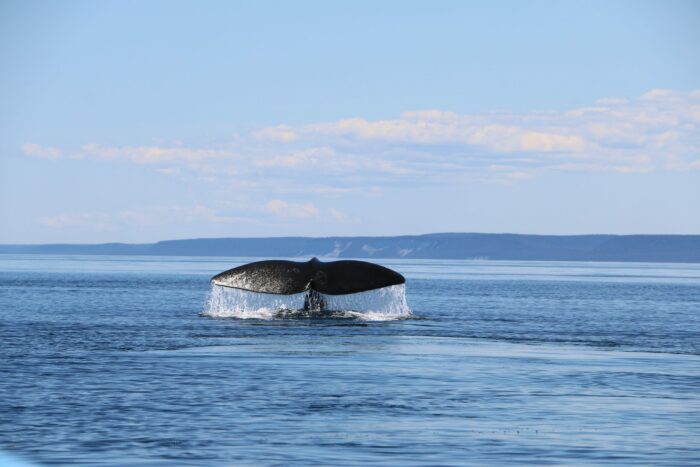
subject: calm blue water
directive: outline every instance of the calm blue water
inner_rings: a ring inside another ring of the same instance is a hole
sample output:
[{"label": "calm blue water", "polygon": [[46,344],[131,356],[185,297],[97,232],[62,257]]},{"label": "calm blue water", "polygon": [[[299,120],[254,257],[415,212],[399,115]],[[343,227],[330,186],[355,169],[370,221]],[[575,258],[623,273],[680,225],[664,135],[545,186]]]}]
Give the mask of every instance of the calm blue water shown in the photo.
[{"label": "calm blue water", "polygon": [[700,465],[700,265],[654,264],[388,260],[381,263],[404,274],[413,318],[383,321],[348,318],[247,319],[203,317],[211,275],[253,259],[0,255],[0,449],[40,464],[125,465],[485,465],[503,464]]}]

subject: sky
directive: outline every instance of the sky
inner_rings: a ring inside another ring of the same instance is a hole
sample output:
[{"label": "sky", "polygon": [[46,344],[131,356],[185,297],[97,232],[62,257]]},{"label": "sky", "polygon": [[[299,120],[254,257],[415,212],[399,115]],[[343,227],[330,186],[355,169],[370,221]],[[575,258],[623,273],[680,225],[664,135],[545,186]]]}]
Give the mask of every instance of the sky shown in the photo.
[{"label": "sky", "polygon": [[148,242],[180,238],[273,236],[396,235],[441,232],[500,232],[546,234],[700,234],[700,1],[654,1],[299,1],[0,1],[0,243],[51,243]]}]

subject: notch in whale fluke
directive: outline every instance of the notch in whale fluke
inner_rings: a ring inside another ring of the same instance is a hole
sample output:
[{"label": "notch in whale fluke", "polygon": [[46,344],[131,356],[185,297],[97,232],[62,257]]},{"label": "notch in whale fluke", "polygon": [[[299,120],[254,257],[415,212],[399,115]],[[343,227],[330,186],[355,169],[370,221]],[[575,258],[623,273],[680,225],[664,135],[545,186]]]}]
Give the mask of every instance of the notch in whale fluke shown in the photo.
[{"label": "notch in whale fluke", "polygon": [[345,260],[329,262],[321,262],[316,257],[306,262],[299,262],[283,260],[270,260],[254,262],[225,271],[211,278],[212,284],[257,292],[276,294],[294,294],[312,290],[324,294],[337,295],[361,292],[405,283],[405,278],[400,274],[388,268],[368,262],[352,260]]}]

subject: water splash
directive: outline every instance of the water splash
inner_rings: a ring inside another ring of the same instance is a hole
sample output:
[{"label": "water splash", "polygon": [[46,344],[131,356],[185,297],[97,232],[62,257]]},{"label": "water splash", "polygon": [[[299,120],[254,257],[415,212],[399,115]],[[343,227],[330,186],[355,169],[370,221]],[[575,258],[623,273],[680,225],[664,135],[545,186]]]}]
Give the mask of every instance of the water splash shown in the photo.
[{"label": "water splash", "polygon": [[313,317],[350,318],[371,321],[384,321],[410,318],[412,314],[406,299],[405,285],[401,284],[359,293],[343,295],[321,295],[329,311],[316,312],[303,310],[306,293],[282,295],[260,293],[213,285],[202,315],[217,318],[262,319],[304,318]]}]

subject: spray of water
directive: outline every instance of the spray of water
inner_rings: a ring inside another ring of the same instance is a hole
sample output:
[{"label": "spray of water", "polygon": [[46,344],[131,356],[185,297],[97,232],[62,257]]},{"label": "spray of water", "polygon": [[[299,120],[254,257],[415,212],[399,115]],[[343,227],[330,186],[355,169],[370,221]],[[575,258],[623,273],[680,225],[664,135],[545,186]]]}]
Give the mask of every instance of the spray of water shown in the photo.
[{"label": "spray of water", "polygon": [[326,308],[331,311],[313,312],[303,310],[306,293],[287,295],[266,294],[213,285],[209,295],[205,309],[201,314],[205,316],[221,318],[258,319],[275,319],[301,317],[319,317],[350,318],[371,321],[381,321],[410,318],[412,314],[406,300],[405,285],[401,284],[365,292],[343,295],[322,295]]}]

